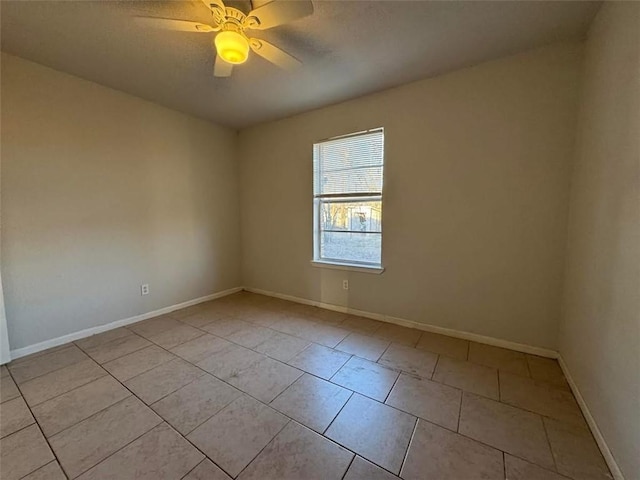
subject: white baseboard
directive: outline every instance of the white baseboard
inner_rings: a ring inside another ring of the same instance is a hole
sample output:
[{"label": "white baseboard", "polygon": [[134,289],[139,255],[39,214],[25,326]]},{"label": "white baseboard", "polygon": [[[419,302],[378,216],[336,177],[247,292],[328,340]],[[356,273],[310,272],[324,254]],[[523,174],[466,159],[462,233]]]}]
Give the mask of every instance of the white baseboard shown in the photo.
[{"label": "white baseboard", "polygon": [[549,358],[558,358],[558,352],[550,349],[542,348],[482,335],[474,333],[441,327],[382,314],[369,312],[353,309],[348,307],[330,304],[264,290],[249,287],[245,287],[244,290],[255,293],[303,304],[315,306],[326,309],[356,315],[381,321],[425,331],[449,336],[513,350]]},{"label": "white baseboard", "polygon": [[106,324],[86,329],[25,347],[20,348],[10,351],[11,359],[16,359],[51,348],[84,338],[100,333],[168,313],[180,309],[229,295],[243,290],[242,286],[215,293],[163,308]]},{"label": "white baseboard", "polygon": [[615,480],[625,480],[623,475],[597,424],[586,403],[577,385],[572,377],[567,365],[562,356],[559,354],[558,361],[563,372],[577,401],[589,427],[608,466]]}]

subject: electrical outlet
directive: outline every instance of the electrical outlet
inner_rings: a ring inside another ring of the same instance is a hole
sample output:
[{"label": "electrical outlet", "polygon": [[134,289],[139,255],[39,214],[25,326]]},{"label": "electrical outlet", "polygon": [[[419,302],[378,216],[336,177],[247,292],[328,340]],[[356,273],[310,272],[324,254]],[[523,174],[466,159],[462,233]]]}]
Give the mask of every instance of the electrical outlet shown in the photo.
[{"label": "electrical outlet", "polygon": [[142,296],[147,295],[150,293],[149,288],[149,284],[143,284],[140,286],[141,294]]},{"label": "electrical outlet", "polygon": [[343,288],[344,290],[348,290],[349,288],[349,284],[348,280],[344,279],[346,280],[343,280]]}]

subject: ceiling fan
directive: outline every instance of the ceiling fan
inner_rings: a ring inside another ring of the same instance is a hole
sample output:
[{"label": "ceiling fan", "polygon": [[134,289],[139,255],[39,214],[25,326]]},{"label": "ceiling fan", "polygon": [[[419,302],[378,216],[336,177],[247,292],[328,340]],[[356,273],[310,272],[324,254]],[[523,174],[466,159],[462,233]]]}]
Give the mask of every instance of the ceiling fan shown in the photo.
[{"label": "ceiling fan", "polygon": [[274,0],[259,6],[246,14],[236,8],[225,6],[222,0],[202,0],[212,13],[212,25],[189,21],[151,17],[136,17],[140,21],[158,27],[180,31],[207,33],[216,32],[213,43],[217,53],[214,66],[214,77],[229,77],[232,72],[233,66],[245,63],[249,55],[250,50],[274,64],[285,69],[291,69],[301,65],[300,61],[269,42],[247,36],[247,30],[264,30],[302,18],[313,13],[313,6],[311,0]]}]

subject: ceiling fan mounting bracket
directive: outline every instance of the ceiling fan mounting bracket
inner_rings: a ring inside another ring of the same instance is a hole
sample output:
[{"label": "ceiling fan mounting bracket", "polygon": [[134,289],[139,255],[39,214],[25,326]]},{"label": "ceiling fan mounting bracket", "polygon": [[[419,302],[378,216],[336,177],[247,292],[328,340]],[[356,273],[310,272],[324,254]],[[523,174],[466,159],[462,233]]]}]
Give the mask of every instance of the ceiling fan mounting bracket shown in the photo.
[{"label": "ceiling fan mounting bracket", "polygon": [[237,9],[230,7],[226,7],[225,12],[225,16],[223,22],[225,24],[230,23],[236,25],[243,30],[246,17],[244,13]]}]

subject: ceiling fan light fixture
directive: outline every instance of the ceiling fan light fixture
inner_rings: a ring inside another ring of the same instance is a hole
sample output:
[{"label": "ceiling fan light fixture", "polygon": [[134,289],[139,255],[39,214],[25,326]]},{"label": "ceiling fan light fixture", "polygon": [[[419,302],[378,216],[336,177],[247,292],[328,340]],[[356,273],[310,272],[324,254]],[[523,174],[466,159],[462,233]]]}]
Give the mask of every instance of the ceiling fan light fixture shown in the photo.
[{"label": "ceiling fan light fixture", "polygon": [[248,40],[244,36],[237,32],[228,30],[217,34],[214,40],[215,47],[218,55],[225,61],[232,64],[241,64],[247,61],[250,48]]}]

